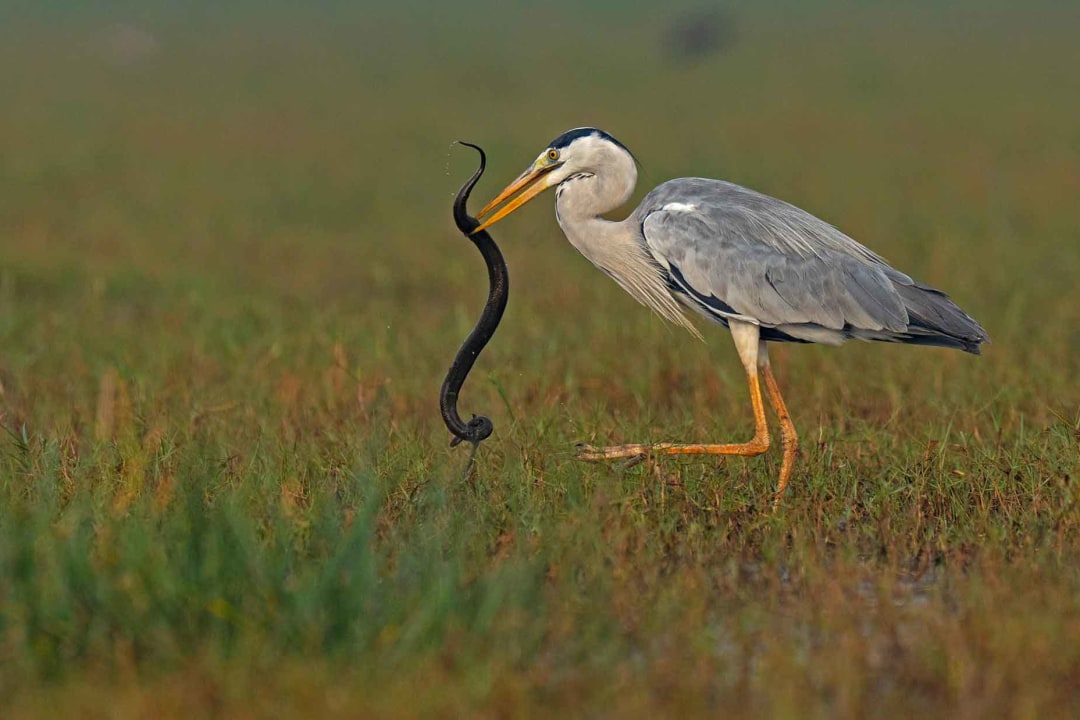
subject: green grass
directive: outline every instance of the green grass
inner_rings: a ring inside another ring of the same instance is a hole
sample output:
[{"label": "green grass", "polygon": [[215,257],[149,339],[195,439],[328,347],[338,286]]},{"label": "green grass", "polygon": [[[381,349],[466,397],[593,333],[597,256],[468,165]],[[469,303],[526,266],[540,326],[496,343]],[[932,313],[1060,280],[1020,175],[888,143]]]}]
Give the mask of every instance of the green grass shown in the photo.
[{"label": "green grass", "polygon": [[[1063,717],[1080,704],[1080,359],[1080,90],[1075,10],[1049,2],[1024,11],[1003,5],[738,9],[738,43],[726,53],[683,67],[663,60],[658,35],[669,9],[599,4],[576,15],[565,2],[523,16],[478,6],[439,18],[407,3],[397,8],[202,12],[182,18],[167,6],[70,14],[46,9],[3,23],[0,41],[0,517],[0,716],[9,717],[669,717]],[[475,200],[483,203],[562,130],[585,123],[604,127],[630,146],[645,165],[639,194],[672,175],[721,176],[790,200],[835,223],[919,279],[947,290],[993,337],[980,359],[942,350],[874,345],[775,348],[773,359],[804,446],[780,512],[768,514],[780,451],[755,459],[677,460],[627,467],[575,462],[575,441],[743,440],[752,430],[744,380],[725,331],[706,328],[706,345],[663,325],[574,253],[542,199],[495,229],[512,271],[511,307],[463,392],[462,411],[491,414],[497,428],[464,478],[465,448],[450,449],[436,410],[438,385],[485,296],[481,261],[450,223],[450,198],[475,161],[454,139],[483,143],[491,164]],[[109,26],[119,19],[153,31],[159,51],[126,65],[108,51]]]}]

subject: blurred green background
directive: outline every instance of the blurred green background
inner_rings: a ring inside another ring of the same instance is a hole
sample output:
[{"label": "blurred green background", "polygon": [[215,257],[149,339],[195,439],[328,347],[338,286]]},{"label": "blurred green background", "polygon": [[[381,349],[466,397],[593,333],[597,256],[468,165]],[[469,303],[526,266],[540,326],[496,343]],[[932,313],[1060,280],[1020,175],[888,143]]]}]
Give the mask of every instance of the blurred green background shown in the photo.
[{"label": "blurred green background", "polygon": [[[55,2],[0,6],[0,696],[3,716],[175,716],[528,716],[560,711],[599,715],[867,716],[1032,717],[1068,712],[1080,669],[1077,460],[1080,419],[1080,4],[1061,2],[572,3],[363,3]],[[563,130],[599,126],[630,147],[643,165],[635,199],[671,176],[726,178],[794,203],[835,224],[916,278],[947,291],[991,333],[983,357],[881,344],[777,349],[773,360],[805,446],[782,512],[764,515],[779,458],[608,469],[572,461],[573,441],[740,440],[751,425],[741,373],[724,330],[708,329],[706,345],[661,324],[575,253],[558,231],[550,200],[538,200],[493,231],[509,261],[513,290],[504,323],[463,391],[462,411],[490,413],[497,429],[463,483],[464,450],[449,451],[435,403],[441,376],[484,301],[482,264],[451,224],[450,201],[476,160],[456,139],[483,144],[490,166],[473,199],[484,203]]]}]

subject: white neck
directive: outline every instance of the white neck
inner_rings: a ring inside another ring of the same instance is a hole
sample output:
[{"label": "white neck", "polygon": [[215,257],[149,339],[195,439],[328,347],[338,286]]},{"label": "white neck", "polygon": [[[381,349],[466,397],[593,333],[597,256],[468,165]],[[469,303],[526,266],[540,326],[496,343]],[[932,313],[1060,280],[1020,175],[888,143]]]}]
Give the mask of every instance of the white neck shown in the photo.
[{"label": "white neck", "polygon": [[556,215],[560,226],[569,241],[596,266],[609,273],[620,252],[625,252],[628,244],[636,244],[624,222],[606,220],[600,216],[625,204],[633,192],[637,177],[636,167],[629,153],[611,153],[603,170],[585,172],[570,176],[559,185],[556,192]]},{"label": "white neck", "polygon": [[678,301],[672,296],[653,257],[646,248],[637,221],[633,216],[621,221],[610,221],[600,216],[625,204],[633,191],[637,177],[636,166],[628,152],[620,156],[626,162],[612,163],[605,170],[572,175],[557,187],[556,210],[557,220],[567,239],[592,263],[611,277],[629,294],[664,318],[687,329],[698,338],[702,337],[685,317]]}]

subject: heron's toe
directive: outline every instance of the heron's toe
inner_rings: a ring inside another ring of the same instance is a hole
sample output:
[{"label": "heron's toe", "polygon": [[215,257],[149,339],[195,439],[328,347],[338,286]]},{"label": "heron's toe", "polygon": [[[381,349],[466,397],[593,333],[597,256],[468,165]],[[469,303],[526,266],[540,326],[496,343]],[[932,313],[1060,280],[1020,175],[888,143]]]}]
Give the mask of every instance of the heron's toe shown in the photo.
[{"label": "heron's toe", "polygon": [[626,459],[632,460],[631,465],[646,457],[648,453],[644,446],[626,446],[598,447],[585,443],[576,443],[575,448],[575,457],[581,460],[592,461]]},{"label": "heron's toe", "polygon": [[587,443],[580,442],[575,444],[575,457],[580,460],[585,460],[590,461],[601,460],[605,458],[605,454],[603,453],[602,449]]}]

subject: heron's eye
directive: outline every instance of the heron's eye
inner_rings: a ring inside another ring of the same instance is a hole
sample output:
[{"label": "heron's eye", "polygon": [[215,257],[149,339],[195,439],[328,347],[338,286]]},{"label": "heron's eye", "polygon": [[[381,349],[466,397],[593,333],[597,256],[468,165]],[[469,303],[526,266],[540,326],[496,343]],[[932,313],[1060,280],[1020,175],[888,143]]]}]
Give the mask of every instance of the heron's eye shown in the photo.
[{"label": "heron's eye", "polygon": [[547,151],[546,155],[548,162],[554,162],[559,160],[560,154],[557,149],[552,148]]}]

